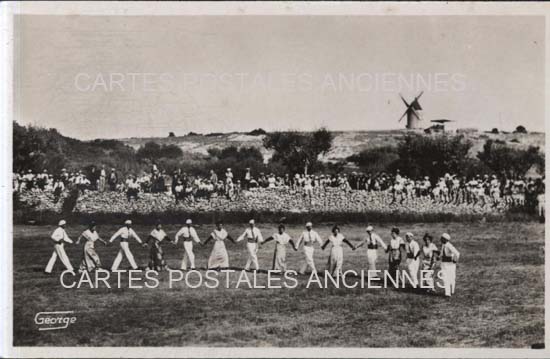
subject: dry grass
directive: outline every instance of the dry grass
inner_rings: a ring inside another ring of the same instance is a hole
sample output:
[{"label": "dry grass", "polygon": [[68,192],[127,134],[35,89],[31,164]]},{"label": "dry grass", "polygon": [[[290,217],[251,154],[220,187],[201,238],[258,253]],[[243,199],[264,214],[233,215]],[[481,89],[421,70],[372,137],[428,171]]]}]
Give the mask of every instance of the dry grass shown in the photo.
[{"label": "dry grass", "polygon": [[[262,290],[241,289],[169,288],[165,279],[157,289],[63,289],[58,281],[59,263],[54,276],[46,276],[42,272],[51,252],[51,244],[48,238],[53,226],[14,226],[14,345],[99,346],[286,346],[413,347],[527,347],[544,341],[544,224],[504,223],[477,224],[439,223],[435,224],[406,224],[401,229],[420,235],[427,231],[437,235],[444,231],[450,232],[463,257],[457,271],[457,293],[452,299],[389,289],[304,289],[307,278],[301,278],[299,288]],[[38,311],[76,310],[78,321],[64,331],[37,331],[33,318]],[[363,248],[355,252],[345,248],[344,269],[365,269],[366,254]],[[246,259],[245,246],[243,242],[236,245],[228,244],[231,266],[242,267]],[[118,249],[117,245],[106,247],[98,245],[98,252],[105,265],[110,265]],[[166,245],[168,264],[178,268],[183,248]],[[270,243],[259,250],[260,265],[266,269],[271,263],[274,243]],[[212,243],[196,249],[197,265],[204,268]],[[348,238],[355,239],[363,233],[363,227],[347,225],[341,229]],[[132,242],[131,246],[139,264],[146,265],[148,252]],[[287,258],[292,269],[300,266],[303,253],[290,251]],[[73,265],[77,265],[81,255],[81,247],[69,246],[68,253]],[[316,262],[320,268],[326,263],[328,251],[316,250]],[[98,228],[103,237],[107,237],[117,229],[112,225],[103,225]],[[276,230],[274,224],[259,224],[265,236]],[[377,227],[378,232],[387,242],[390,225]],[[75,239],[83,227],[69,226],[68,234]],[[236,237],[244,227],[228,225],[228,231]],[[152,229],[148,226],[135,226],[142,238]],[[204,239],[212,227],[198,227],[199,236]],[[320,225],[316,227],[325,238],[329,231],[329,225]],[[290,225],[289,232],[295,236],[301,231],[300,227]],[[166,230],[173,236],[177,227],[167,226]],[[385,260],[380,260],[382,268],[386,268]],[[260,274],[264,283],[266,275]]]}]

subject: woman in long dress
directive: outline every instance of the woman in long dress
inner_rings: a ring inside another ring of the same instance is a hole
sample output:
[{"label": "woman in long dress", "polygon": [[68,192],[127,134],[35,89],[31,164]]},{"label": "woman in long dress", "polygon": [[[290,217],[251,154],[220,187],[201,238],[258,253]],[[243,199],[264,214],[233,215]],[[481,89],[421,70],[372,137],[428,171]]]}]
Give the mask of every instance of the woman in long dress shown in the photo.
[{"label": "woman in long dress", "polygon": [[214,245],[212,251],[208,260],[208,269],[220,269],[229,267],[229,262],[228,255],[224,241],[228,239],[235,243],[235,241],[226,231],[223,227],[223,223],[219,222],[216,225],[216,229],[214,229],[208,238],[203,242],[203,246],[207,244],[210,240],[214,240]]},{"label": "woman in long dress", "polygon": [[321,248],[323,251],[330,242],[332,246],[328,264],[328,269],[332,276],[338,276],[342,274],[343,258],[343,252],[342,243],[345,243],[353,250],[357,249],[340,233],[340,229],[336,224],[332,229],[332,233],[326,242],[322,246]]},{"label": "woman in long dress", "polygon": [[81,234],[78,238],[76,243],[79,244],[82,239],[85,239],[86,241],[83,248],[83,258],[80,265],[79,270],[80,272],[87,271],[91,271],[96,270],[101,268],[101,262],[99,257],[95,249],[94,244],[96,241],[100,241],[105,245],[107,245],[107,242],[100,238],[98,233],[96,230],[96,222],[91,222],[88,229]]},{"label": "woman in long dress", "polygon": [[172,241],[165,232],[162,228],[162,224],[158,220],[155,227],[151,232],[145,241],[148,245],[151,241],[151,245],[149,255],[149,261],[148,268],[151,270],[157,271],[159,272],[167,269],[166,260],[165,262],[163,250],[161,244],[165,240]]},{"label": "woman in long dress", "polygon": [[434,266],[436,258],[439,254],[439,251],[437,247],[433,242],[433,237],[427,233],[423,236],[424,244],[422,250],[423,257],[422,264],[422,270],[425,271],[424,281],[426,286],[429,287],[427,292],[434,292]]},{"label": "woman in long dress", "polygon": [[278,228],[278,232],[267,238],[260,246],[274,239],[276,243],[273,259],[272,270],[286,272],[286,246],[289,242],[295,251],[297,251],[297,247],[289,235],[285,231],[285,226],[281,223]]}]

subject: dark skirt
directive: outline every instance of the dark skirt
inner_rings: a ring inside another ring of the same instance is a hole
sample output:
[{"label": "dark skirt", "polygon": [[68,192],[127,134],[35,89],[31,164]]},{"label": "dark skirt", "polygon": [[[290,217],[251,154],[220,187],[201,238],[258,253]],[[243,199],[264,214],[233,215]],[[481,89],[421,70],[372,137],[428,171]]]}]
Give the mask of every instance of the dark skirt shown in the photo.
[{"label": "dark skirt", "polygon": [[166,263],[164,259],[162,247],[161,248],[160,242],[156,241],[154,241],[151,246],[150,251],[150,253],[149,268],[156,271],[161,271],[166,270]]}]

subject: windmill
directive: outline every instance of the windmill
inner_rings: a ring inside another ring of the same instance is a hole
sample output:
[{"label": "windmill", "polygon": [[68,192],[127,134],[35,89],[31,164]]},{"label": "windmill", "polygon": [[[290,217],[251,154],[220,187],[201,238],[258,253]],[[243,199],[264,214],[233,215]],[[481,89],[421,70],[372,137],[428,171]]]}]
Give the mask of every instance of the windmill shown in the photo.
[{"label": "windmill", "polygon": [[400,93],[399,95],[407,108],[406,110],[399,120],[399,123],[406,115],[407,119],[406,129],[417,129],[421,128],[420,121],[423,120],[422,115],[422,108],[417,100],[423,95],[423,90],[419,95],[415,97],[413,101],[409,104],[403,97]]}]

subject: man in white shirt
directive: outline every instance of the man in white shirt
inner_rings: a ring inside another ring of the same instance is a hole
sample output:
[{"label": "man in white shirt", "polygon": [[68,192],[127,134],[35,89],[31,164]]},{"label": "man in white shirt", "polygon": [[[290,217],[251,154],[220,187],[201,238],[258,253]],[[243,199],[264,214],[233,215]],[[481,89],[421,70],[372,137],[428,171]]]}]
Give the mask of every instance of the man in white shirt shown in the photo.
[{"label": "man in white shirt", "polygon": [[115,239],[120,237],[120,249],[112,265],[111,271],[117,271],[120,264],[124,255],[125,255],[133,270],[137,270],[138,268],[133,255],[130,250],[128,241],[132,236],[141,246],[146,246],[139,237],[133,229],[131,228],[132,222],[131,220],[125,220],[125,226],[121,228],[110,238],[109,243],[112,243]]},{"label": "man in white shirt", "polygon": [[60,220],[58,224],[58,228],[55,229],[51,236],[54,243],[54,250],[50,259],[45,269],[45,273],[50,274],[52,271],[57,258],[58,257],[66,268],[69,271],[74,274],[74,270],[66,253],[64,249],[64,242],[70,243],[72,244],[73,242],[68,236],[65,230],[66,220]]},{"label": "man in white shirt", "polygon": [[384,250],[388,249],[386,245],[380,237],[379,235],[373,232],[373,226],[369,225],[366,229],[367,235],[363,242],[358,245],[356,249],[361,247],[367,244],[367,262],[369,271],[376,271],[376,265],[378,254],[378,247],[381,246]]},{"label": "man in white shirt", "polygon": [[302,232],[302,233],[297,242],[296,246],[298,249],[302,241],[304,245],[303,248],[305,258],[305,262],[300,269],[299,274],[305,274],[308,267],[311,268],[312,272],[316,272],[316,269],[313,256],[314,252],[314,243],[316,242],[320,245],[322,245],[322,241],[319,235],[316,231],[312,230],[312,223],[308,222],[306,225],[306,230]]},{"label": "man in white shirt", "polygon": [[451,238],[449,234],[443,233],[441,237],[442,248],[441,249],[441,266],[442,278],[445,290],[445,296],[449,297],[455,292],[456,276],[456,264],[460,256],[460,254],[456,248],[449,242]]},{"label": "man in white shirt", "polygon": [[411,277],[412,282],[411,283],[414,289],[418,287],[418,274],[420,259],[419,260],[420,252],[420,247],[418,243],[414,239],[414,235],[408,231],[405,236],[407,244],[407,269]]},{"label": "man in white shirt", "polygon": [[181,264],[181,270],[187,270],[187,263],[189,262],[191,270],[195,269],[195,258],[193,250],[193,241],[197,243],[197,244],[201,243],[196,231],[192,226],[192,220],[187,218],[186,222],[186,226],[182,227],[177,233],[175,237],[175,244],[177,244],[180,236],[183,237],[183,244],[185,253]]},{"label": "man in white shirt", "polygon": [[235,242],[239,242],[246,238],[247,240],[247,244],[248,258],[244,269],[248,271],[252,263],[254,266],[255,270],[259,270],[259,265],[257,255],[257,244],[264,242],[263,237],[259,229],[255,226],[255,222],[252,218],[249,222],[249,227],[243,233]]}]

